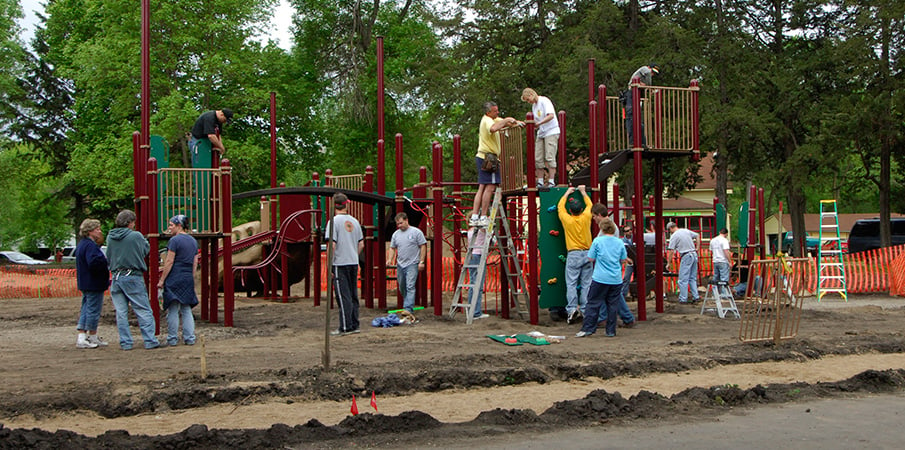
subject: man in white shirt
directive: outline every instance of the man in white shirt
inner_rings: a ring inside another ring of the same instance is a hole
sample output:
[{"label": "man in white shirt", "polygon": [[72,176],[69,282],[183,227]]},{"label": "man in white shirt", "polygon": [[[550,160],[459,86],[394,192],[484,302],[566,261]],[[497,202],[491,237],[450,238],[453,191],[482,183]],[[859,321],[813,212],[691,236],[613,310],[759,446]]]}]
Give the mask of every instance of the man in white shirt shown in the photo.
[{"label": "man in white shirt", "polygon": [[728,283],[730,276],[730,270],[732,258],[731,256],[730,245],[728,238],[728,229],[722,228],[717,236],[710,240],[710,250],[712,255],[713,267],[713,272],[712,281],[719,282]]},{"label": "man in white shirt", "polygon": [[555,186],[554,176],[556,171],[557,163],[558,145],[560,133],[560,128],[553,103],[549,98],[538,95],[536,91],[530,88],[524,88],[521,98],[525,102],[532,104],[532,112],[537,127],[535,145],[535,173],[537,180],[537,188]]},{"label": "man in white shirt", "polygon": [[680,263],[677,283],[679,288],[678,299],[679,303],[688,303],[687,297],[690,288],[693,296],[692,303],[698,302],[700,299],[697,287],[698,255],[697,253],[700,247],[700,239],[697,233],[685,228],[678,228],[674,222],[670,222],[667,226],[667,231],[671,232],[667,253],[674,252],[678,254],[680,259]]}]

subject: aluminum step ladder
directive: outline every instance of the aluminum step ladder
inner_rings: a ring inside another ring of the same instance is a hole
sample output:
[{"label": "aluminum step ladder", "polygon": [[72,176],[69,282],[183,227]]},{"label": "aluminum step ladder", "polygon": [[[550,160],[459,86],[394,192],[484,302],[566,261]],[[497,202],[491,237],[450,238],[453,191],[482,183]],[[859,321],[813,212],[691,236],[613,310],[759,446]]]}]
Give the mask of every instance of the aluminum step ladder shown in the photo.
[{"label": "aluminum step ladder", "polygon": [[[501,191],[497,190],[488,216],[489,222],[486,228],[477,226],[469,238],[465,262],[460,273],[448,315],[452,320],[460,309],[465,311],[467,324],[472,324],[478,296],[469,294],[474,290],[480,290],[480,295],[483,295],[483,283],[486,274],[487,260],[491,250],[498,250],[500,257],[501,273],[505,276],[509,287],[510,301],[519,317],[525,320],[529,320],[528,296],[527,285],[522,274],[502,199]],[[476,264],[470,264],[470,256],[475,249],[481,249],[480,261]],[[469,269],[476,269],[476,276],[472,280],[469,274]],[[484,231],[483,239],[478,238]]]},{"label": "aluminum step ladder", "polygon": [[820,200],[820,227],[819,231],[820,241],[817,260],[818,268],[818,277],[817,298],[818,302],[828,293],[839,293],[843,299],[847,302],[847,288],[842,247],[839,228],[836,200]]},{"label": "aluminum step ladder", "polygon": [[737,307],[731,290],[727,282],[711,280],[708,287],[702,303],[701,316],[706,311],[715,311],[720,318],[724,318],[729,311],[734,314],[736,318],[740,318],[740,314]]}]

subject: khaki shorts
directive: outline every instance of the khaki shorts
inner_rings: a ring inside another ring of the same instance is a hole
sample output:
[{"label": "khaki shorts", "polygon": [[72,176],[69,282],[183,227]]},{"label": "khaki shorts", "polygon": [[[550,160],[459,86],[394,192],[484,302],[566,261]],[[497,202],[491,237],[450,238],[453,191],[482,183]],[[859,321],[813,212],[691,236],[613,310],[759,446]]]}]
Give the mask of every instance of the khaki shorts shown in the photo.
[{"label": "khaki shorts", "polygon": [[545,167],[554,168],[557,166],[558,143],[560,135],[556,134],[541,138],[537,138],[535,144],[535,164],[537,169],[541,169]]}]

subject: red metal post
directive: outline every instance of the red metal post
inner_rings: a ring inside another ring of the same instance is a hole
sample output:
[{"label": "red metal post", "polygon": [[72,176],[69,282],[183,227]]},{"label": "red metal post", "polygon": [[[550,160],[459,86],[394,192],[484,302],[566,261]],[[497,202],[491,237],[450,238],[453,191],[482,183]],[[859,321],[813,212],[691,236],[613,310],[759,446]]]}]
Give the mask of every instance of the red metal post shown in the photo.
[{"label": "red metal post", "polygon": [[[157,214],[157,202],[149,202],[149,215],[152,219],[150,222],[150,227],[147,231],[148,239],[151,251],[148,258],[148,284],[151,307],[155,320],[155,334],[160,334],[160,305],[158,301],[158,289],[157,285],[159,278],[159,255],[158,250],[159,244],[159,240]],[[155,157],[147,159],[148,169],[146,176],[147,184],[151,192],[157,192],[157,161]]]},{"label": "red metal post", "polygon": [[[614,183],[612,187],[612,206],[611,210],[612,212],[613,220],[617,227],[621,226],[620,225],[620,218],[621,206],[619,200],[619,195],[620,195],[618,183]],[[634,230],[635,234],[637,234],[637,230]]]},{"label": "red metal post", "polygon": [[[377,36],[377,107],[378,129],[378,140],[384,140],[385,136],[384,101],[384,47],[383,36]],[[379,172],[381,178],[384,178],[385,171],[382,167]],[[386,186],[381,186],[380,191],[382,193]],[[383,162],[382,157],[379,162]]]},{"label": "red metal post", "polygon": [[431,242],[431,259],[430,274],[431,284],[430,289],[435,315],[442,315],[443,304],[442,293],[442,286],[443,232],[443,160],[442,145],[435,142],[432,148],[432,164],[433,172],[432,176],[433,218],[433,238]]},{"label": "red metal post", "polygon": [[[640,148],[636,148],[633,154],[634,176],[633,217],[644,217],[643,200],[642,163],[642,153]],[[636,261],[634,262],[636,270],[636,280],[642,288],[646,287],[646,281],[644,271],[644,251],[636,251]],[[638,320],[646,321],[646,302],[639,299],[638,304]],[[636,249],[644,249],[643,235],[635,235],[635,241]],[[634,140],[640,143],[638,134],[635,134]],[[633,117],[639,116],[636,111]],[[638,109],[633,110],[638,111]]]},{"label": "red metal post", "polygon": [[232,274],[232,212],[231,167],[228,159],[223,159],[220,166],[221,174],[221,190],[220,188],[222,206],[223,240],[222,251],[224,281],[223,279],[224,304],[224,326],[229,327],[233,327],[234,294],[234,290]]},{"label": "red metal post", "polygon": [[[374,288],[375,280],[381,278],[375,278],[375,263],[374,258],[376,250],[375,228],[374,221],[374,206],[369,204],[364,204],[362,223],[364,231],[364,239],[365,245],[364,250],[365,268],[362,274],[362,295],[365,301],[366,308],[374,308]],[[374,168],[370,165],[366,167],[362,190],[370,193],[374,191]]]},{"label": "red metal post", "polygon": [[150,30],[150,0],[141,0],[141,104],[140,119],[141,145],[145,147],[149,146],[150,138]]},{"label": "red metal post", "polygon": [[[274,189],[277,185],[277,158],[276,135],[276,92],[270,92],[270,139],[271,161],[271,174],[270,187]],[[271,196],[271,201],[269,206],[270,212],[271,230],[277,230],[279,224],[277,214],[277,196]],[[287,294],[284,291],[283,296],[285,302]]]},{"label": "red metal post", "polygon": [[598,154],[603,154],[607,153],[607,112],[606,89],[605,85],[602,84],[597,87],[598,95],[597,99],[598,105],[597,125],[598,137]]},{"label": "red metal post", "polygon": [[699,84],[698,80],[691,80],[690,84],[690,88],[692,88],[692,125],[693,147],[694,154],[692,159],[696,161],[700,160],[700,122],[699,99]]},{"label": "red metal post", "polygon": [[601,189],[599,177],[599,166],[597,138],[597,121],[596,119],[598,107],[598,103],[593,100],[589,102],[589,115],[590,119],[589,126],[589,158],[590,176],[589,187],[592,191],[590,195],[593,202],[597,203],[601,201],[600,195]]},{"label": "red metal post", "polygon": [[[630,143],[633,149],[641,149],[643,139],[641,126],[643,119],[641,112],[641,102],[639,85],[640,81],[640,77],[635,77],[631,80],[632,112],[632,142]],[[638,184],[638,180],[636,180],[636,184]],[[635,192],[641,192],[640,190]]]},{"label": "red metal post", "polygon": [[760,231],[760,259],[767,259],[767,230],[764,229],[764,214],[766,214],[766,208],[764,205],[764,188],[757,188],[757,227]]},{"label": "red metal post", "polygon": [[[317,221],[314,225],[313,229],[318,231],[314,235],[312,253],[312,266],[314,291],[313,294],[313,306],[320,306],[322,293],[321,288],[321,222]],[[312,175],[312,185],[316,186],[320,185],[319,173],[315,172]],[[312,204],[312,208],[320,206]]]},{"label": "red metal post", "polygon": [[665,226],[663,218],[663,200],[662,196],[663,188],[663,163],[662,158],[655,158],[654,164],[655,176],[655,185],[654,206],[653,210],[655,225],[655,273],[656,271],[655,293],[656,299],[655,304],[656,312],[661,313],[665,312],[665,306],[663,301],[664,291],[664,270],[663,257],[665,245],[665,237],[664,232]]},{"label": "red metal post", "polygon": [[[539,276],[539,267],[538,234],[539,233],[537,204],[538,200],[538,192],[536,187],[532,187],[533,183],[529,182],[527,191],[528,219],[528,244],[526,249],[528,274],[527,281],[529,304],[529,315],[531,324],[537,324],[539,320],[539,297],[537,288]],[[533,114],[529,112],[526,116],[527,127],[526,132],[527,148],[531,148],[535,140],[535,127]],[[534,158],[528,156],[528,173],[533,175],[535,167]],[[506,306],[510,301],[508,296],[503,299]],[[504,310],[504,318],[508,318],[508,310]],[[501,273],[501,280],[507,278]],[[510,286],[511,290],[517,286]],[[509,235],[510,240],[514,237]]]},{"label": "red metal post", "polygon": [[[454,256],[454,269],[453,276],[456,277],[461,273],[462,265],[458,256],[462,255],[463,239],[462,232],[462,226],[463,222],[456,217],[452,221]],[[453,191],[461,191],[462,187],[457,183],[461,182],[462,159],[461,136],[457,134],[453,136],[453,182],[454,184]],[[457,209],[462,205],[458,194],[453,194],[453,208]]]},{"label": "red metal post", "polygon": [[556,179],[559,184],[568,184],[567,174],[566,151],[567,153],[566,140],[567,133],[566,122],[566,112],[561,110],[558,114],[558,119],[560,127],[560,135],[558,143],[558,153],[557,151],[558,158]]}]

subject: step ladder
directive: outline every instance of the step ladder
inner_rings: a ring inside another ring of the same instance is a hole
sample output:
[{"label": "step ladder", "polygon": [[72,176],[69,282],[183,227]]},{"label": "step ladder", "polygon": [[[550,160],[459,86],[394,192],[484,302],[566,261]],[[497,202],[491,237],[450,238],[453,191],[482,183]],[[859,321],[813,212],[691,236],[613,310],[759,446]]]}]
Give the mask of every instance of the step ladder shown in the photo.
[{"label": "step ladder", "polygon": [[[478,243],[479,228],[469,238],[465,261],[454,292],[448,315],[452,320],[460,309],[466,313],[466,324],[472,324],[478,297],[470,295],[471,291],[479,288],[483,296],[482,284],[485,278],[488,256],[491,250],[497,250],[500,255],[501,274],[505,276],[508,283],[510,298],[505,300],[515,305],[515,313],[525,320],[529,318],[529,301],[527,285],[521,271],[513,238],[512,238],[500,190],[497,190],[488,216],[489,221],[483,241]],[[469,264],[469,257],[476,248],[482,251],[479,264]],[[478,269],[474,280],[469,277],[469,269]],[[476,281],[480,281],[480,287]]]},{"label": "step ladder", "polygon": [[700,315],[703,315],[705,311],[715,311],[721,319],[726,317],[726,313],[730,312],[734,314],[736,318],[741,318],[738,310],[731,290],[727,282],[721,281],[715,281],[711,280],[703,301]]},{"label": "step ladder", "polygon": [[820,243],[817,260],[818,274],[817,301],[820,301],[823,296],[829,293],[839,293],[843,299],[847,302],[847,289],[842,247],[839,228],[836,200],[820,200],[820,227],[819,231]]}]

